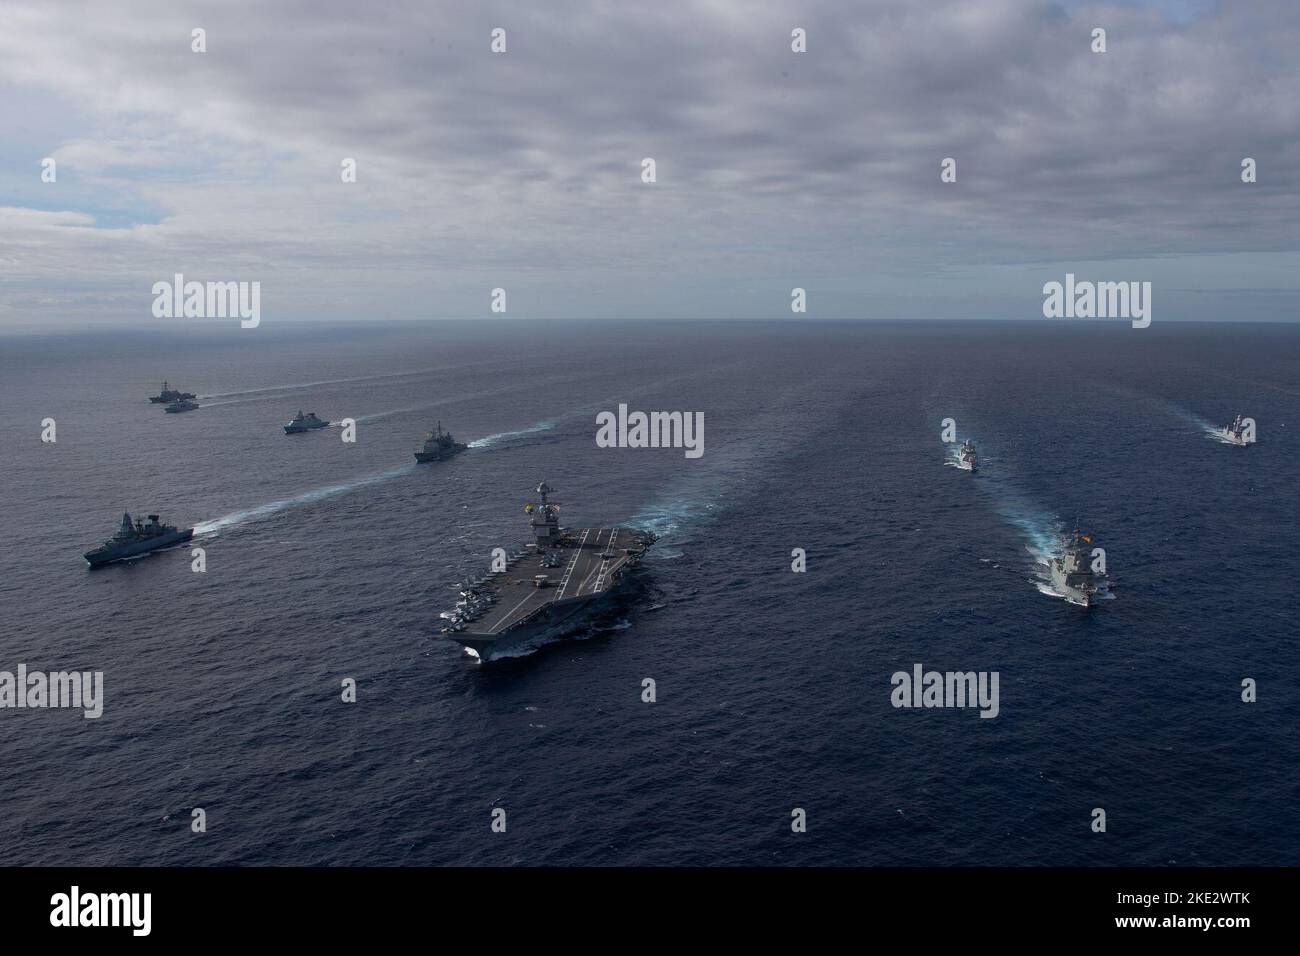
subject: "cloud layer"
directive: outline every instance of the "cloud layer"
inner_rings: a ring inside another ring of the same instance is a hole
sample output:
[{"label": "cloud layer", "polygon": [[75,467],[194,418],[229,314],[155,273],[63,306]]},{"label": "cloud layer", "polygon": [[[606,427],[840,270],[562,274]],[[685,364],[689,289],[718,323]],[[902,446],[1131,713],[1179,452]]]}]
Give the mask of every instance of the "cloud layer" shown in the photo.
[{"label": "cloud layer", "polygon": [[[425,4],[137,2],[127,5],[6,0],[0,25],[0,322],[147,320],[152,283],[180,271],[193,278],[261,280],[266,318],[486,317],[490,288],[506,287],[511,316],[787,317],[790,287],[807,287],[812,316],[1032,317],[1043,281],[1083,261],[1119,280],[1166,276],[1157,303],[1188,316],[1296,317],[1300,165],[1300,10],[1290,0],[1221,6],[1179,23],[1145,6],[1069,6],[1026,0],[938,2]],[[939,182],[942,158],[957,159],[958,182]],[[58,183],[40,182],[44,156],[58,160]],[[1259,182],[1240,182],[1244,156],[1258,161]],[[641,158],[656,159],[658,183],[641,183]],[[344,157],[357,159],[358,183],[339,181]],[[507,53],[488,49],[493,27],[507,30]],[[808,53],[790,51],[793,28],[807,30]],[[1090,32],[1107,29],[1107,53],[1092,53]],[[193,28],[206,29],[207,53],[190,52]]]}]

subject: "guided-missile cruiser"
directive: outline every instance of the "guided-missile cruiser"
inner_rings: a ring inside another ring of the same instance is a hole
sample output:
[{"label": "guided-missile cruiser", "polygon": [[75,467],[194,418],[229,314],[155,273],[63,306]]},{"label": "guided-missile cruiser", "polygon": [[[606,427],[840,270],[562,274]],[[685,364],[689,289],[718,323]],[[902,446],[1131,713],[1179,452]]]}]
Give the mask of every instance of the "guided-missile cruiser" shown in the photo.
[{"label": "guided-missile cruiser", "polygon": [[975,445],[971,439],[966,439],[958,450],[958,466],[965,470],[973,471],[977,470],[978,464]]},{"label": "guided-missile cruiser", "polygon": [[1084,545],[1092,545],[1091,537],[1082,534],[1076,528],[1073,542],[1061,556],[1051,558],[1048,563],[1053,583],[1069,602],[1090,608],[1099,598],[1106,596],[1109,586],[1109,579],[1104,571],[1095,572],[1091,569],[1088,552]]},{"label": "guided-missile cruiser", "polygon": [[193,529],[180,530],[175,526],[160,523],[158,514],[149,514],[147,523],[137,520],[133,522],[130,513],[125,513],[117,533],[98,548],[85,553],[83,557],[93,567],[136,556],[188,541],[193,537]]},{"label": "guided-missile cruiser", "polygon": [[171,389],[168,382],[164,381],[159,395],[150,397],[149,402],[156,404],[170,404],[184,400],[192,400],[196,398],[195,394],[173,389]]},{"label": "guided-missile cruiser", "polygon": [[1233,422],[1219,430],[1216,435],[1223,440],[1229,443],[1241,446],[1246,446],[1252,442],[1247,436],[1246,424],[1242,415],[1237,415]]},{"label": "guided-missile cruiser", "polygon": [[284,426],[284,434],[295,434],[327,427],[330,422],[319,419],[314,412],[310,412],[305,415],[300,410],[292,421]]},{"label": "guided-missile cruiser", "polygon": [[656,539],[649,531],[619,527],[570,529],[559,526],[559,503],[549,500],[554,490],[544,480],[535,489],[540,499],[525,506],[534,540],[507,557],[503,568],[461,587],[460,600],[453,609],[442,613],[444,634],[463,645],[468,653],[483,662],[573,632],[602,599],[614,592]]},{"label": "guided-missile cruiser", "polygon": [[467,444],[456,442],[450,432],[444,432],[439,421],[435,430],[428,433],[421,448],[417,449],[414,454],[416,461],[422,463],[443,460],[467,449]]}]

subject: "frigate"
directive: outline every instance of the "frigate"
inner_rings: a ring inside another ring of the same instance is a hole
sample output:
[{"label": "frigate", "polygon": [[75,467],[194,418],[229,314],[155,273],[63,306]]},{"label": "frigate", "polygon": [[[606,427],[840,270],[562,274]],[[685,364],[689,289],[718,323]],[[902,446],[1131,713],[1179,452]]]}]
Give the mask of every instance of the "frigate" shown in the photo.
[{"label": "frigate", "polygon": [[958,450],[958,464],[960,468],[974,472],[977,468],[978,464],[975,445],[971,439],[966,439]]},{"label": "frigate", "polygon": [[456,442],[450,432],[444,432],[439,421],[435,431],[428,432],[422,447],[413,452],[416,461],[422,463],[442,460],[453,456],[467,449],[467,444]]},{"label": "frigate", "polygon": [[198,403],[191,399],[180,399],[166,406],[164,410],[167,413],[182,413],[198,409],[200,407]]},{"label": "frigate", "polygon": [[175,526],[160,523],[158,514],[148,515],[148,522],[132,521],[130,514],[125,513],[117,533],[98,548],[85,553],[83,557],[93,567],[120,560],[145,554],[152,551],[188,541],[193,537],[193,529],[180,530]]},{"label": "frigate", "polygon": [[544,480],[535,489],[540,499],[525,506],[534,540],[505,557],[488,575],[460,587],[460,602],[440,616],[447,622],[441,631],[482,661],[513,654],[574,631],[603,600],[617,590],[656,539],[653,533],[633,528],[613,527],[570,529],[559,526],[559,503],[549,499],[554,490]]},{"label": "frigate", "polygon": [[1092,543],[1091,537],[1082,534],[1076,528],[1073,543],[1067,547],[1063,555],[1051,558],[1048,562],[1052,580],[1058,590],[1068,601],[1088,608],[1108,593],[1109,579],[1104,571],[1093,571],[1089,563],[1090,555],[1084,546]]},{"label": "frigate", "polygon": [[313,411],[305,414],[300,410],[291,422],[284,426],[284,434],[294,434],[327,427],[330,422],[319,419]]},{"label": "frigate", "polygon": [[178,401],[195,399],[197,396],[193,393],[184,392],[170,388],[169,383],[164,381],[159,395],[150,397],[149,402],[157,404],[170,404]]}]

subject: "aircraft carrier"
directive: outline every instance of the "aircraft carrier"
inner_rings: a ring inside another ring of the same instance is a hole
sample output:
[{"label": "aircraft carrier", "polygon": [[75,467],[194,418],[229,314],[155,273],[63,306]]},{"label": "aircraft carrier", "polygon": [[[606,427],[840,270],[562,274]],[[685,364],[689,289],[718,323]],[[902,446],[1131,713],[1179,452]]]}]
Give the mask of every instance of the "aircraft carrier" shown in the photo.
[{"label": "aircraft carrier", "polygon": [[569,529],[559,526],[559,504],[549,499],[554,490],[544,481],[536,487],[539,501],[525,506],[535,540],[510,556],[490,574],[461,588],[461,599],[453,610],[442,613],[444,633],[482,661],[515,654],[575,630],[601,600],[618,589],[628,571],[636,565],[656,538],[651,532],[619,527]]}]

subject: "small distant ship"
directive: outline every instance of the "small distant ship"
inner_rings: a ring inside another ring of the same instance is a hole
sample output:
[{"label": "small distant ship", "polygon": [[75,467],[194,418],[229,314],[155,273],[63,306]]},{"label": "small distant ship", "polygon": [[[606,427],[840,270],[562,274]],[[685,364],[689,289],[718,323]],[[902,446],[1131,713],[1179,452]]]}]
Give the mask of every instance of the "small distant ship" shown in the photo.
[{"label": "small distant ship", "polygon": [[148,522],[132,521],[130,514],[125,513],[117,533],[98,548],[86,552],[83,556],[92,568],[112,562],[141,555],[190,540],[193,535],[193,529],[180,530],[175,526],[160,523],[158,514],[148,515]]},{"label": "small distant ship", "polygon": [[159,395],[150,397],[149,402],[157,404],[171,404],[179,401],[188,400],[192,400],[196,398],[196,394],[171,389],[168,382],[164,381]]},{"label": "small distant ship", "polygon": [[167,413],[182,413],[198,409],[200,407],[198,403],[192,399],[181,399],[166,406],[164,410]]},{"label": "small distant ship", "polygon": [[1251,443],[1245,436],[1245,426],[1243,417],[1239,414],[1235,417],[1234,421],[1217,432],[1216,435],[1227,442],[1241,446],[1245,446]]},{"label": "small distant ship", "polygon": [[456,442],[450,432],[444,432],[439,421],[435,431],[428,432],[422,447],[414,452],[414,456],[417,462],[423,463],[443,460],[451,457],[467,449],[467,444]]},{"label": "small distant ship", "polygon": [[958,450],[958,466],[965,470],[973,471],[977,470],[978,464],[975,445],[971,439],[966,439]]},{"label": "small distant ship", "polygon": [[313,411],[304,415],[300,409],[291,422],[284,426],[284,434],[295,434],[327,427],[330,422],[319,419]]},{"label": "small distant ship", "polygon": [[1054,585],[1070,602],[1089,608],[1099,599],[1106,595],[1109,587],[1109,580],[1105,572],[1092,572],[1089,560],[1090,554],[1084,547],[1092,543],[1090,537],[1082,534],[1076,528],[1073,542],[1061,556],[1051,558],[1048,563]]},{"label": "small distant ship", "polygon": [[627,572],[636,565],[656,538],[651,532],[620,527],[570,529],[559,527],[559,504],[548,499],[553,490],[544,480],[536,488],[541,501],[525,505],[535,540],[507,557],[504,569],[463,586],[456,607],[440,615],[446,623],[441,631],[483,662],[505,652],[572,632],[599,601],[619,588]]}]

